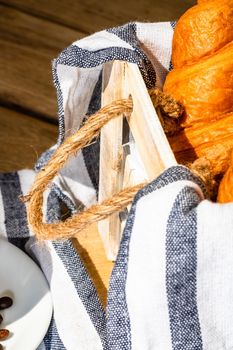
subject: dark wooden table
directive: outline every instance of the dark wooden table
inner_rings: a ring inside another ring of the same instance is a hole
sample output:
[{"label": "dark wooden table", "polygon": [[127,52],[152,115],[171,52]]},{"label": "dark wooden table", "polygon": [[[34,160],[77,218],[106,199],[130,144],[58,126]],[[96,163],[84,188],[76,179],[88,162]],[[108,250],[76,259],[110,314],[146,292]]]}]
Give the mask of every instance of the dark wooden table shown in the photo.
[{"label": "dark wooden table", "polygon": [[[97,0],[0,0],[0,30],[1,34],[0,41],[1,48],[0,63],[0,154],[0,172],[6,172],[26,168],[32,168],[38,157],[42,152],[56,142],[57,132],[57,107],[55,90],[52,83],[51,68],[51,60],[57,56],[61,50],[74,41],[78,39],[105,28],[120,25],[130,21],[148,21],[153,22],[160,21],[175,20],[190,7],[197,2],[193,0],[122,0],[115,1]],[[107,285],[112,263],[106,261],[96,227],[92,227],[88,232],[83,232],[74,243],[81,254],[93,278],[103,302],[105,302]]]}]

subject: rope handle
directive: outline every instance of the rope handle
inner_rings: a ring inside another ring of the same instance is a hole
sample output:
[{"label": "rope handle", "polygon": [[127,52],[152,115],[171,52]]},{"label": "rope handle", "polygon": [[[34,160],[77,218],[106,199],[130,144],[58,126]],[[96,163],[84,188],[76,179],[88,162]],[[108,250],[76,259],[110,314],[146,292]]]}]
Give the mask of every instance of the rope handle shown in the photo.
[{"label": "rope handle", "polygon": [[111,198],[106,200],[99,204],[93,205],[89,208],[79,213],[75,214],[64,221],[53,223],[47,223],[43,222],[43,193],[60,170],[71,156],[90,144],[94,138],[98,136],[102,127],[110,120],[123,114],[130,115],[133,109],[133,103],[131,98],[116,101],[102,108],[96,113],[89,117],[82,127],[74,134],[66,139],[62,145],[57,149],[47,164],[37,175],[34,183],[29,193],[20,199],[24,202],[29,202],[27,210],[28,221],[32,231],[36,234],[39,239],[56,239],[60,238],[64,239],[73,237],[79,232],[88,226],[98,221],[105,219],[110,215],[121,210],[131,203],[135,195],[146,184],[141,184],[131,187],[126,188],[119,192]]}]

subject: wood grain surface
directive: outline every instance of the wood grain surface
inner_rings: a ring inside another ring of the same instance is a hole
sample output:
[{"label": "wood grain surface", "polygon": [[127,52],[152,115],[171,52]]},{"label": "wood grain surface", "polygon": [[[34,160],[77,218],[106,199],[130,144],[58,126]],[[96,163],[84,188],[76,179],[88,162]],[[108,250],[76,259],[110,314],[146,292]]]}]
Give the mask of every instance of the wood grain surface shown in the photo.
[{"label": "wood grain surface", "polygon": [[127,22],[138,20],[139,21],[147,21],[149,22],[174,20],[181,16],[188,8],[197,2],[194,0],[121,0],[116,1],[108,0],[85,0],[81,1],[67,0],[60,1],[56,0],[42,0],[38,1],[36,0],[1,0],[0,3],[3,3],[9,6],[14,6],[19,9],[26,12],[52,21],[78,30],[85,33],[90,33],[104,28],[123,24]]},{"label": "wood grain surface", "polygon": [[40,154],[51,146],[56,142],[57,132],[57,126],[48,123],[42,120],[39,120],[28,115],[23,114],[7,108],[0,107],[0,143],[1,147],[0,158],[0,172],[8,172],[28,168],[33,168]]},{"label": "wood grain surface", "polygon": [[2,5],[0,5],[1,16],[0,17],[0,30],[1,34],[0,41],[1,50],[0,61],[0,69],[1,73],[0,86],[0,102],[3,104],[19,106],[23,108],[27,111],[31,111],[42,118],[45,117],[57,120],[57,107],[55,90],[52,83],[51,62],[60,52],[64,48],[71,44],[75,40],[84,36],[84,34],[79,32],[45,20]]},{"label": "wood grain surface", "polygon": [[[32,168],[40,153],[56,142],[57,134],[57,107],[55,90],[52,83],[51,68],[51,60],[56,57],[60,51],[76,40],[89,34],[105,28],[123,24],[134,20],[151,22],[171,20],[175,20],[188,8],[195,4],[196,0],[120,0],[116,1],[108,0],[19,0],[0,0],[0,43],[1,47],[0,64],[0,163],[0,172],[6,172],[26,168]],[[95,284],[101,300],[105,306],[109,279],[113,264],[106,259],[101,241],[95,225],[74,239],[75,246],[86,266]]]}]

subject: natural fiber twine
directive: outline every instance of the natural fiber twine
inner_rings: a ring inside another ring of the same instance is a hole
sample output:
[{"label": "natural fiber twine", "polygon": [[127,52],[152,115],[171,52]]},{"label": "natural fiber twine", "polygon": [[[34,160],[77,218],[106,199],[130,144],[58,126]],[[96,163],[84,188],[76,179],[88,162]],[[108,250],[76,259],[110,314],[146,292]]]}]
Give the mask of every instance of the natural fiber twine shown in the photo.
[{"label": "natural fiber twine", "polygon": [[69,238],[76,235],[77,233],[95,222],[105,219],[110,215],[121,210],[131,203],[135,195],[145,184],[140,184],[123,190],[116,194],[111,198],[104,201],[100,204],[94,205],[82,212],[76,214],[64,221],[53,223],[45,223],[43,220],[43,193],[57,174],[67,161],[69,157],[73,155],[92,142],[99,134],[101,129],[108,121],[121,115],[130,115],[133,108],[133,104],[132,99],[121,99],[101,109],[96,113],[88,118],[87,122],[73,135],[66,139],[64,143],[58,148],[48,163],[37,175],[34,183],[28,195],[21,198],[25,202],[29,201],[27,211],[28,221],[32,231],[36,234],[39,239],[62,239]]}]

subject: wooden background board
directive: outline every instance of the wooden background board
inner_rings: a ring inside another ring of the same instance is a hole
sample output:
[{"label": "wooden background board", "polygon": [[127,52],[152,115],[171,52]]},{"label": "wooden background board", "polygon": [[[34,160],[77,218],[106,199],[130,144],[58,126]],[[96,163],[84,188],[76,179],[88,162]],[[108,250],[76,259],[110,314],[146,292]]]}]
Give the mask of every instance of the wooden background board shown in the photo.
[{"label": "wooden background board", "polygon": [[[32,168],[39,154],[56,142],[57,132],[57,108],[55,91],[52,83],[51,68],[51,62],[59,53],[63,49],[76,40],[94,32],[105,28],[123,24],[133,20],[157,22],[176,19],[197,1],[192,0],[120,0],[116,1],[108,0],[19,0],[0,0],[0,53],[0,148],[0,172],[6,172],[26,168]],[[75,242],[76,247],[88,269],[98,290],[101,300],[105,304],[109,277],[113,264],[105,259],[103,249],[96,227],[92,227],[87,231],[83,232]]]}]

